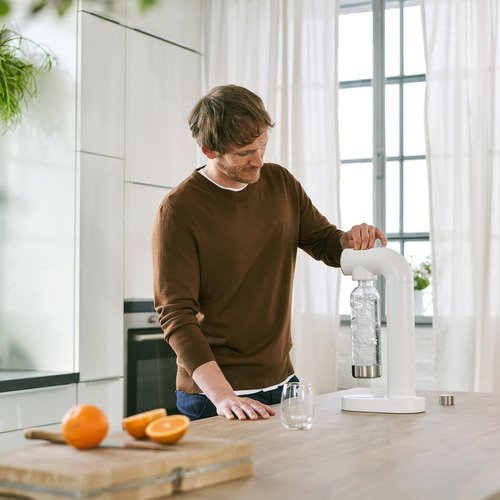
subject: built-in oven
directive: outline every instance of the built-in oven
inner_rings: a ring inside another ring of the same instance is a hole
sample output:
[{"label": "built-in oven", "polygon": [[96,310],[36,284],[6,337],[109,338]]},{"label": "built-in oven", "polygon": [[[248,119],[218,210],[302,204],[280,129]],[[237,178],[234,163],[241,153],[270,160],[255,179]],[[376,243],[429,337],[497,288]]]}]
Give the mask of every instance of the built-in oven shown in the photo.
[{"label": "built-in oven", "polygon": [[157,408],[165,408],[169,414],[178,412],[175,399],[176,357],[174,352],[164,339],[157,315],[151,300],[126,300],[124,304],[125,346],[125,412],[127,416]]}]

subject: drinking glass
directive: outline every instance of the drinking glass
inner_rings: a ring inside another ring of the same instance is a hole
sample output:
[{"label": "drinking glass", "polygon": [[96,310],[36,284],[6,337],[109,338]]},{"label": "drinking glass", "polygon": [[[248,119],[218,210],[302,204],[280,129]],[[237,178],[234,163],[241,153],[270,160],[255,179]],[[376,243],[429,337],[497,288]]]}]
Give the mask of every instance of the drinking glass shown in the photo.
[{"label": "drinking glass", "polygon": [[314,397],[312,389],[312,384],[309,382],[289,382],[284,384],[281,399],[281,421],[283,426],[287,429],[295,430],[296,429],[311,429],[314,418]]}]

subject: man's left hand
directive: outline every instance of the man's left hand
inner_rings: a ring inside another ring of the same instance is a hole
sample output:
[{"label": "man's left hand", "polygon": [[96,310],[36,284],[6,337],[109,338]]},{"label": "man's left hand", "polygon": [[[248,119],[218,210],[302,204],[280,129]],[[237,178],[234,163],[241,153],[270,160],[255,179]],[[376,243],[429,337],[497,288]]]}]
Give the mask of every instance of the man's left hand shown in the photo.
[{"label": "man's left hand", "polygon": [[378,228],[374,226],[363,223],[362,224],[354,226],[341,237],[340,242],[343,249],[350,248],[357,250],[365,250],[374,247],[377,239],[379,240],[383,246],[387,246],[387,239],[384,233]]}]

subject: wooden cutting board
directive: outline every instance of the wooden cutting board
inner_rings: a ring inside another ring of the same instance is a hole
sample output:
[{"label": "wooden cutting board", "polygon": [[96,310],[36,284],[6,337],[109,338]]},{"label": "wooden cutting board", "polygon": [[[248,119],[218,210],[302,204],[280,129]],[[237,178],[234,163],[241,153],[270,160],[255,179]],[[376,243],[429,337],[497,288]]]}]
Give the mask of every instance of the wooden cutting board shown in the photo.
[{"label": "wooden cutting board", "polygon": [[[97,448],[86,450],[79,450],[68,445],[47,443],[28,446],[0,454],[0,494],[15,495],[37,499],[69,498],[116,499],[147,499],[200,488],[217,483],[252,475],[251,444],[241,440],[199,437],[187,434],[181,441],[172,445],[166,445],[164,450],[150,450],[123,448]],[[109,436],[115,441],[125,441],[130,438],[124,433]]]}]

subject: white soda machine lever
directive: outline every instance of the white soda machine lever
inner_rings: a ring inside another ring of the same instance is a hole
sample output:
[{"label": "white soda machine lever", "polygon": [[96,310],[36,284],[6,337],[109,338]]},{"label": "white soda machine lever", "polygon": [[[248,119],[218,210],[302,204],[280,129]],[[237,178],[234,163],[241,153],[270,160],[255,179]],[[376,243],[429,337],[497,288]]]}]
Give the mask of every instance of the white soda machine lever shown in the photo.
[{"label": "white soda machine lever", "polygon": [[362,268],[375,275],[381,275],[385,278],[387,297],[387,379],[388,395],[360,394],[346,395],[342,397],[342,409],[349,411],[380,412],[385,413],[419,413],[425,411],[425,397],[416,396],[415,389],[414,329],[413,292],[413,277],[410,266],[403,256],[394,250],[382,247],[378,247],[367,250],[357,250],[347,249],[342,252],[341,259],[341,271],[346,275],[359,274]]}]

